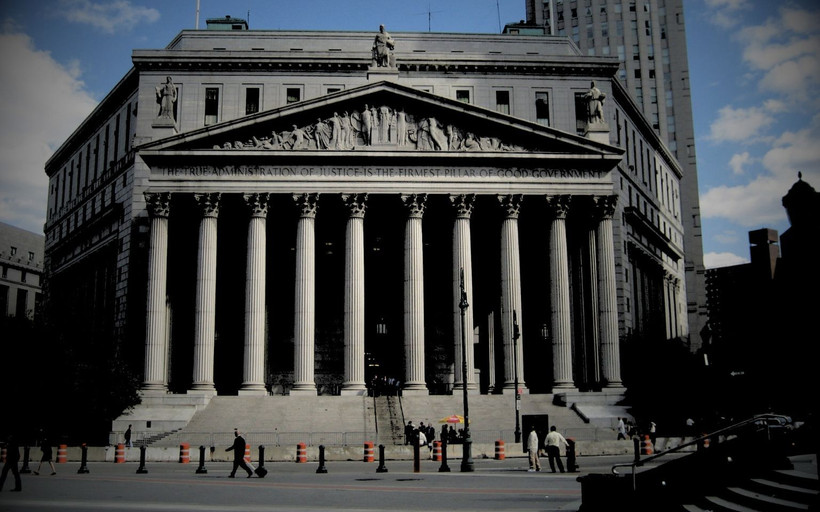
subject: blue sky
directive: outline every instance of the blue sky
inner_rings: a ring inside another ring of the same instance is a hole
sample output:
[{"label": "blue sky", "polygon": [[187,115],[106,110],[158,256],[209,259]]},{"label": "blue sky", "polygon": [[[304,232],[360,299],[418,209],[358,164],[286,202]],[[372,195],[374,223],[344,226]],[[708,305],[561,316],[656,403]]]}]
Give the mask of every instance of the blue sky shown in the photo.
[{"label": "blue sky", "polygon": [[[704,250],[707,268],[749,261],[747,231],[767,227],[783,232],[789,226],[780,201],[802,171],[804,180],[820,190],[820,95],[813,90],[820,84],[820,7],[816,1],[710,0],[684,1],[697,150]],[[43,163],[130,68],[133,48],[162,48],[182,29],[195,28],[197,0],[0,0],[0,217],[0,221],[40,233],[45,217],[47,181]],[[290,0],[200,0],[200,28],[204,28],[206,18],[230,15],[249,18],[251,29],[377,30],[382,22],[390,32],[419,31],[498,33],[503,24],[525,19],[525,0],[306,0],[295,10]]]}]

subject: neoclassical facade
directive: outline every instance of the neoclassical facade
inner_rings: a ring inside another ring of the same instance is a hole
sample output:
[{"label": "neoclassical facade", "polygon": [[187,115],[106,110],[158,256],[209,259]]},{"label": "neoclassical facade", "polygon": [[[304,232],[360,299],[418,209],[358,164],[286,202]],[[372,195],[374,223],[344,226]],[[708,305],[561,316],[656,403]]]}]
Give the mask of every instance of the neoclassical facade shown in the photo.
[{"label": "neoclassical facade", "polygon": [[[66,304],[66,322],[80,323],[83,315],[100,313],[111,319],[105,337],[143,373],[143,394],[262,395],[364,395],[375,382],[397,382],[403,394],[445,394],[465,387],[474,394],[514,392],[516,382],[529,393],[622,391],[621,344],[638,336],[661,340],[687,336],[680,200],[680,167],[614,77],[619,65],[616,59],[582,56],[566,38],[545,36],[329,32],[217,31],[183,31],[165,50],[134,50],[132,70],[46,164],[50,187],[46,250],[51,306]],[[109,268],[98,280],[105,292],[79,305],[74,291],[88,268]]]}]

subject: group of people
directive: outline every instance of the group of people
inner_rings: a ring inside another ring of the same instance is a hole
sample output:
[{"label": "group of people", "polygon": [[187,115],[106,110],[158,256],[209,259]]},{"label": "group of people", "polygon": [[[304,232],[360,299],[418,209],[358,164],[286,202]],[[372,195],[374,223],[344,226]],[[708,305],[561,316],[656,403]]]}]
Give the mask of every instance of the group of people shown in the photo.
[{"label": "group of people", "polygon": [[[15,481],[15,486],[11,492],[19,492],[23,489],[18,466],[21,458],[20,451],[20,445],[17,439],[14,435],[9,435],[3,446],[6,451],[6,457],[0,478],[0,492],[5,484],[8,473],[11,473]],[[53,449],[51,441],[41,429],[38,440],[42,455],[38,467],[32,474],[39,475],[44,462],[50,466],[52,476],[57,474],[53,459]]]},{"label": "group of people", "polygon": [[[641,434],[636,424],[632,423],[627,417],[618,417],[617,432],[617,440],[628,440],[636,436],[640,436]],[[657,424],[653,421],[649,421],[646,426],[645,434],[648,434],[653,445],[655,444],[656,440]]]},{"label": "group of people", "polygon": [[[550,427],[550,431],[546,436],[543,446],[546,452],[551,470],[554,474],[556,471],[556,465],[561,473],[566,472],[561,457],[561,448],[568,448],[569,444],[562,434],[559,433],[554,425]],[[532,426],[527,439],[527,448],[529,459],[529,472],[541,472],[540,456],[541,446],[535,426]],[[574,469],[570,466],[570,470]]]}]

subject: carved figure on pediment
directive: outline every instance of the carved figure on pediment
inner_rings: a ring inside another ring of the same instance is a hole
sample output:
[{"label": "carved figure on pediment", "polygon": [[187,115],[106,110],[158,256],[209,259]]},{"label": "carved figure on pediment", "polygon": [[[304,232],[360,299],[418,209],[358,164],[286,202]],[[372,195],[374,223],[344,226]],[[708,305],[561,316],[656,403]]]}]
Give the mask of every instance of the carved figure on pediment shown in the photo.
[{"label": "carved figure on pediment", "polygon": [[374,142],[377,143],[381,142],[379,136],[380,123],[379,114],[377,107],[373,106],[370,108],[371,114],[371,123],[372,121],[370,136],[371,146]]},{"label": "carved figure on pediment", "polygon": [[352,149],[355,145],[355,134],[353,130],[352,122],[348,112],[345,111],[340,119],[340,127],[341,131],[340,138],[341,149]]},{"label": "carved figure on pediment", "polygon": [[373,56],[373,62],[376,67],[395,67],[395,62],[393,56],[393,51],[395,48],[395,42],[388,32],[385,29],[384,25],[380,25],[379,32],[375,37],[374,43],[372,48]]},{"label": "carved figure on pediment", "polygon": [[472,132],[468,132],[466,137],[463,143],[463,148],[467,151],[477,151],[481,150],[480,144],[476,137]]},{"label": "carved figure on pediment", "polygon": [[165,83],[155,87],[157,100],[160,106],[158,117],[163,118],[173,119],[174,104],[177,100],[177,92],[176,87],[170,76],[168,76]]},{"label": "carved figure on pediment", "polygon": [[446,150],[448,146],[446,136],[439,122],[435,118],[431,117],[428,120],[428,127],[429,133],[434,145],[434,148],[438,150]]},{"label": "carved figure on pediment", "polygon": [[329,121],[331,129],[331,139],[330,143],[332,148],[339,149],[343,149],[344,147],[342,137],[342,129],[341,125],[342,123],[341,118],[337,112],[334,112],[333,116],[331,117]]},{"label": "carved figure on pediment", "polygon": [[379,143],[386,143],[390,141],[389,136],[389,130],[392,120],[392,112],[390,108],[384,105],[378,108],[379,118]]},{"label": "carved figure on pediment", "polygon": [[367,104],[366,103],[364,109],[361,115],[361,133],[364,145],[371,145],[371,133],[373,122],[372,114]]},{"label": "carved figure on pediment", "polygon": [[602,92],[595,86],[595,81],[592,81],[589,90],[584,97],[587,101],[587,108],[588,124],[605,123],[603,112],[603,104],[606,98],[606,94]]},{"label": "carved figure on pediment", "polygon": [[455,126],[449,123],[446,128],[446,132],[448,143],[448,150],[453,151],[458,151],[462,149],[463,145],[463,141],[461,133],[459,129]]},{"label": "carved figure on pediment", "polygon": [[408,144],[407,131],[407,115],[403,109],[396,113],[396,142],[398,146],[405,146]]},{"label": "carved figure on pediment", "polygon": [[314,126],[313,134],[317,149],[325,149],[329,147],[332,133],[329,125],[319,118]]},{"label": "carved figure on pediment", "polygon": [[300,128],[296,125],[293,125],[293,130],[287,136],[283,144],[283,147],[293,150],[308,149],[310,145],[309,134],[304,129]]}]

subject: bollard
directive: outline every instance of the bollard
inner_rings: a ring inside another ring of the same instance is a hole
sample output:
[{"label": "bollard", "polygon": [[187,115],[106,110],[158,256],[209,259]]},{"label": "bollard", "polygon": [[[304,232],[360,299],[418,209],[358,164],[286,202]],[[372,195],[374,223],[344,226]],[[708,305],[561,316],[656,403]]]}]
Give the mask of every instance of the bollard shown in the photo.
[{"label": "bollard", "polygon": [[374,462],[374,442],[370,441],[364,441],[364,454],[363,461],[367,463],[368,462]]},{"label": "bollard", "polygon": [[634,461],[639,463],[640,459],[640,442],[639,438],[635,437],[633,437],[634,455]]},{"label": "bollard", "polygon": [[144,474],[148,473],[148,472],[145,466],[146,460],[146,453],[147,447],[143,444],[140,448],[140,464],[136,472],[138,474]]},{"label": "bollard", "polygon": [[385,447],[382,443],[379,446],[379,465],[376,471],[378,473],[384,473],[389,472],[385,465]]},{"label": "bollard", "polygon": [[67,445],[65,444],[59,444],[57,454],[57,458],[56,462],[59,463],[66,463],[67,461]]},{"label": "bollard", "polygon": [[198,474],[207,474],[207,470],[205,467],[205,446],[201,445],[199,448],[199,465],[195,473]]},{"label": "bollard", "polygon": [[0,450],[0,463],[4,463],[6,462],[7,454],[7,448],[3,447]]},{"label": "bollard", "polygon": [[258,466],[255,470],[255,472],[259,478],[264,478],[268,471],[264,467],[265,451],[265,447],[261,444],[258,448],[259,453],[258,462]]},{"label": "bollard", "polygon": [[179,459],[179,463],[186,464],[190,463],[190,443],[180,443]]},{"label": "bollard", "polygon": [[505,442],[502,440],[496,440],[495,443],[495,451],[494,460],[505,460],[506,457],[505,452]]},{"label": "bollard", "polygon": [[653,446],[649,436],[645,435],[643,440],[641,443],[641,455],[653,455]]},{"label": "bollard", "polygon": [[420,441],[419,437],[415,437],[413,441],[413,473],[420,473],[420,450],[419,441]]},{"label": "bollard", "polygon": [[85,474],[89,473],[89,469],[87,467],[87,452],[88,448],[86,443],[81,444],[81,465],[77,472],[79,474]]},{"label": "bollard", "polygon": [[296,463],[307,463],[306,448],[306,443],[297,443],[297,452]]},{"label": "bollard", "polygon": [[115,463],[125,463],[126,461],[125,448],[124,444],[121,443],[116,446],[115,457]]},{"label": "bollard", "polygon": [[567,471],[571,473],[577,472],[579,468],[576,462],[576,443],[574,438],[567,438],[568,447],[567,448]]},{"label": "bollard", "polygon": [[450,472],[450,469],[447,463],[447,446],[448,444],[444,435],[442,438],[441,453],[441,457],[442,463],[438,471],[441,472]]},{"label": "bollard", "polygon": [[320,474],[327,473],[327,470],[325,466],[325,449],[324,445],[319,445],[319,466],[316,472]]},{"label": "bollard", "polygon": [[24,448],[23,465],[19,471],[19,473],[24,474],[32,473],[29,467],[29,463],[30,447],[26,445]]},{"label": "bollard", "polygon": [[440,441],[433,441],[433,445],[432,458],[433,461],[441,461],[441,446],[442,442]]}]

